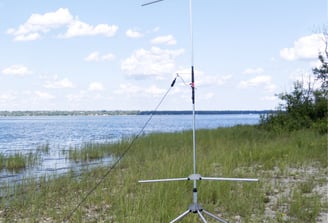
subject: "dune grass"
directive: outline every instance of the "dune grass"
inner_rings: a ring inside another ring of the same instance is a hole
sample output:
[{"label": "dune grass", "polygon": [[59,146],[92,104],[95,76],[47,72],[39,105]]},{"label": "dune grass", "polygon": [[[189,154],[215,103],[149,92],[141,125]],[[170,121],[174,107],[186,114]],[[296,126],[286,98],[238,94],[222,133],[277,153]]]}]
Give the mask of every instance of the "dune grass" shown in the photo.
[{"label": "dune grass", "polygon": [[[326,184],[328,180],[324,177],[327,173],[327,135],[322,135],[310,130],[302,130],[290,133],[280,134],[264,131],[255,126],[239,126],[214,130],[197,130],[197,170],[202,176],[225,177],[255,177],[261,180],[256,183],[198,181],[198,199],[205,209],[233,222],[238,218],[245,222],[315,222],[320,212],[327,212],[328,206],[320,193],[315,193],[313,189]],[[23,185],[12,185],[13,196],[1,199],[0,214],[0,222],[60,222],[69,216],[68,222],[126,222],[141,223],[168,222],[186,210],[192,202],[192,181],[143,184],[137,182],[141,179],[149,179],[186,177],[192,174],[192,133],[187,131],[178,133],[152,134],[139,138],[127,154],[107,177],[103,178],[109,169],[108,166],[99,167],[77,174],[72,171],[64,176],[48,178],[42,178],[38,181],[31,180]],[[112,144],[101,145],[101,150],[114,157],[119,157],[129,144],[129,140]],[[183,219],[183,223],[199,222],[198,216],[192,214]],[[305,175],[297,170],[307,170],[313,168],[319,171]],[[72,211],[93,188],[95,188],[81,205],[72,214]],[[268,207],[272,210],[273,216],[266,213]],[[286,179],[294,184],[284,184]],[[301,207],[308,212],[300,211]]]}]

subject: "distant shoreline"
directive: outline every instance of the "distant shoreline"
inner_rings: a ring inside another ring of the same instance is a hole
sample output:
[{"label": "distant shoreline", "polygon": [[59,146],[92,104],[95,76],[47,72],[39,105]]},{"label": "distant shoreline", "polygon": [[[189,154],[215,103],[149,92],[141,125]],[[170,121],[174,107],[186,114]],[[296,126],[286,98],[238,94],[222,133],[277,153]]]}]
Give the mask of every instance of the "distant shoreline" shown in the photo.
[{"label": "distant shoreline", "polygon": [[[150,111],[126,110],[97,110],[95,111],[0,111],[0,117],[17,116],[102,116],[125,115],[152,115],[150,114],[157,115],[187,115],[192,114],[192,110],[178,110],[176,111],[172,110]],[[201,115],[219,115],[240,114],[266,114],[274,112],[273,110],[200,110],[195,112],[196,114]]]}]

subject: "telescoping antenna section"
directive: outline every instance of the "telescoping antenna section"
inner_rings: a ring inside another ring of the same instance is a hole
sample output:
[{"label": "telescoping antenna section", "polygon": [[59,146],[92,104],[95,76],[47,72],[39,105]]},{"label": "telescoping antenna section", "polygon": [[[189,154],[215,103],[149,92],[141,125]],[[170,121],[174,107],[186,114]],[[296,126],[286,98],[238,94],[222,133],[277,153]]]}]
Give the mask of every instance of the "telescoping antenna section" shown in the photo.
[{"label": "telescoping antenna section", "polygon": [[[193,126],[192,131],[193,139],[192,137],[193,143],[193,173],[187,177],[177,178],[158,179],[146,180],[139,180],[139,183],[151,183],[160,182],[183,181],[193,181],[193,191],[192,189],[193,197],[193,201],[186,211],[181,214],[170,222],[171,223],[177,222],[177,221],[181,220],[190,213],[198,214],[203,223],[208,223],[203,214],[203,213],[208,216],[220,222],[225,223],[229,223],[225,219],[221,218],[216,215],[209,212],[202,208],[198,201],[197,181],[201,180],[218,181],[228,181],[251,182],[257,182],[259,179],[249,178],[236,178],[214,177],[204,177],[197,173],[196,168],[196,145],[195,110],[195,93],[194,62],[193,36],[192,13],[192,0],[189,0],[189,15],[190,25],[191,47],[191,79],[192,101],[192,112]],[[146,6],[160,2],[165,0],[156,0],[141,5]]]}]

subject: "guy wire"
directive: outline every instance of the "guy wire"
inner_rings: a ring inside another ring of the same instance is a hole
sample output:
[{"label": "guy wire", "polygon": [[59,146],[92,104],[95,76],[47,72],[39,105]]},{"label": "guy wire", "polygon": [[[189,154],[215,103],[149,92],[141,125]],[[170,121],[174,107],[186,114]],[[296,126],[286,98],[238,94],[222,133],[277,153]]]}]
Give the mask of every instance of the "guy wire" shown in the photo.
[{"label": "guy wire", "polygon": [[140,136],[144,131],[153,117],[154,114],[158,109],[165,99],[172,88],[175,84],[176,80],[179,75],[177,73],[177,75],[164,95],[153,111],[151,113],[148,119],[140,130],[139,132],[132,140],[123,152],[110,167],[107,171],[100,179],[96,184],[82,199],[70,213],[64,218],[62,222],[65,223],[70,219],[77,210],[86,200],[100,185],[104,180],[116,167],[132,147],[135,142]]},{"label": "guy wire", "polygon": [[179,77],[185,86],[191,86],[191,83],[187,84],[189,83],[186,83],[186,82],[181,75],[180,76],[178,72],[177,75],[176,73],[177,77]]}]

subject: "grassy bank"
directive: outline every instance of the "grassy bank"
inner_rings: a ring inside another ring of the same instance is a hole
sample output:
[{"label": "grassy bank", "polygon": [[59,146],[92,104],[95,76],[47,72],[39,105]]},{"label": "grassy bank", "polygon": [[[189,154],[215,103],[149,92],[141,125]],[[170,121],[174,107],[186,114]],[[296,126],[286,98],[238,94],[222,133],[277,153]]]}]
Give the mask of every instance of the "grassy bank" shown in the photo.
[{"label": "grassy bank", "polygon": [[[231,222],[319,222],[323,214],[327,213],[328,205],[326,197],[327,189],[327,135],[322,135],[310,130],[304,130],[283,134],[276,134],[260,130],[255,126],[237,126],[237,127],[212,130],[198,130],[197,135],[197,170],[204,176],[231,177],[255,177],[261,180],[257,183],[220,182],[198,181],[198,198],[205,209],[227,219]],[[102,182],[70,217],[69,222],[138,222],[143,223],[168,222],[186,210],[192,202],[192,181],[145,184],[139,184],[138,179],[149,179],[186,177],[192,173],[192,133],[188,132],[161,134],[154,134],[138,139],[129,152],[107,177],[103,178],[109,167],[101,167],[85,171],[81,174],[71,172],[67,175],[48,180],[44,178],[38,182],[30,181],[25,185],[16,185],[10,188],[12,196],[1,199],[0,222],[62,222],[98,182]],[[119,156],[128,145],[128,140],[117,144],[101,145],[102,149],[106,148],[108,154]],[[199,222],[197,215],[188,215],[182,222]],[[74,159],[78,160],[78,154],[73,154]],[[90,157],[84,153],[83,157]]]}]

